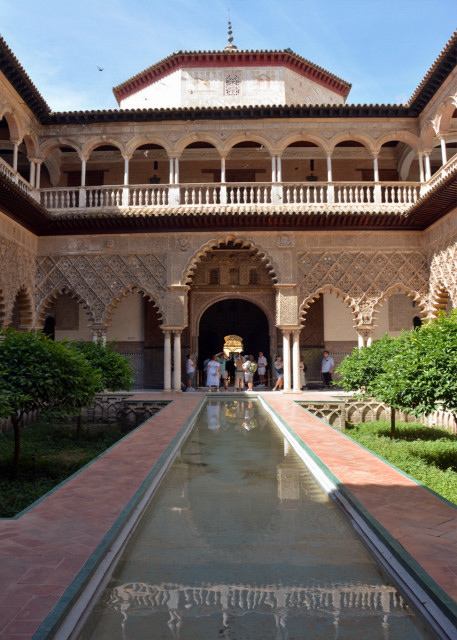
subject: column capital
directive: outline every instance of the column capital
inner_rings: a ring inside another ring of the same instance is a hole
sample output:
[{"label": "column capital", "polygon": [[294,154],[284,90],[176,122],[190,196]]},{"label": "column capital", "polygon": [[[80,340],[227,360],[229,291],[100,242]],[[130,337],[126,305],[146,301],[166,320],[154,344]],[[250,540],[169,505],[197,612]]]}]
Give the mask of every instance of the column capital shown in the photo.
[{"label": "column capital", "polygon": [[179,331],[181,332],[186,329],[187,325],[161,325],[160,327],[163,332],[167,331],[171,332],[175,332]]}]

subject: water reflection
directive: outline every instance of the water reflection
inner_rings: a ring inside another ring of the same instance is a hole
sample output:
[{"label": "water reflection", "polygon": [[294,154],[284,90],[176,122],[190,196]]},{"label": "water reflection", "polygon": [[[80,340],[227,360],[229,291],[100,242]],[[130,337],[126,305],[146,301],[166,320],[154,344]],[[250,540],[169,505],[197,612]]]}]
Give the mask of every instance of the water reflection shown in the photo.
[{"label": "water reflection", "polygon": [[434,637],[424,630],[414,614],[369,555],[345,520],[316,483],[310,473],[256,401],[244,400],[209,401],[202,410],[197,424],[167,475],[132,538],[102,597],[96,606],[79,638],[87,640],[132,640],[176,638],[183,640],[213,640],[218,637],[236,640],[292,640],[296,639],[405,640]]}]

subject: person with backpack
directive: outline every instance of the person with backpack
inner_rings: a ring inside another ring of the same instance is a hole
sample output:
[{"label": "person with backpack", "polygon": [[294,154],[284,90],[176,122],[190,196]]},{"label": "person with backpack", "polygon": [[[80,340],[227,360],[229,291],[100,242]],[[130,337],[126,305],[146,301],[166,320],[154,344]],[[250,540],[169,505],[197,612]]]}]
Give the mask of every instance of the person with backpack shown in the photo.
[{"label": "person with backpack", "polygon": [[248,387],[247,391],[253,392],[253,382],[254,374],[257,370],[257,364],[254,359],[254,355],[250,355],[243,364],[243,368],[245,377],[245,381]]}]

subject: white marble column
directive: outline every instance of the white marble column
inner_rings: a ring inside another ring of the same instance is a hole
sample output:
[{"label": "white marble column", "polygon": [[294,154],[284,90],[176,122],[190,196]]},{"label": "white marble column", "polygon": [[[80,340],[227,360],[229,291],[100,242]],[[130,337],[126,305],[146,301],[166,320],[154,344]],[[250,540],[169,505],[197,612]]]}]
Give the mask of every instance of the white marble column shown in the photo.
[{"label": "white marble column", "polygon": [[374,178],[374,182],[379,182],[379,173],[378,158],[377,156],[373,156],[373,164]]},{"label": "white marble column", "polygon": [[276,176],[277,182],[282,182],[282,171],[281,156],[277,156],[276,161]]},{"label": "white marble column", "polygon": [[34,160],[30,160],[30,169],[29,182],[32,187],[36,186],[35,185],[35,162]]},{"label": "white marble column", "polygon": [[441,149],[442,161],[442,165],[445,165],[447,162],[447,155],[446,142],[444,138],[442,138],[440,139]]},{"label": "white marble column", "polygon": [[174,358],[173,381],[173,392],[181,392],[181,330],[173,330],[174,338]]},{"label": "white marble column", "polygon": [[81,161],[81,186],[84,187],[85,187],[86,183],[86,159],[83,158]]},{"label": "white marble column", "polygon": [[14,141],[13,154],[13,167],[14,171],[17,171],[18,163],[18,153],[19,143],[18,141]]},{"label": "white marble column", "polygon": [[129,157],[124,157],[124,185],[127,186],[129,185]]},{"label": "white marble column", "polygon": [[225,183],[226,181],[226,159],[224,155],[222,158],[221,156],[221,183]]},{"label": "white marble column", "polygon": [[174,184],[174,158],[169,158],[169,185]]},{"label": "white marble column", "polygon": [[164,335],[164,391],[171,391],[171,332],[167,330],[163,331]]},{"label": "white marble column", "polygon": [[328,182],[332,182],[332,160],[331,155],[328,155],[327,158],[327,180]]},{"label": "white marble column", "polygon": [[43,161],[41,159],[36,161],[36,165],[35,182],[35,188],[38,189],[40,188],[41,172],[41,166]]},{"label": "white marble column", "polygon": [[284,368],[284,391],[291,391],[291,383],[290,348],[290,331],[283,330],[283,362]]},{"label": "white marble column", "polygon": [[419,171],[420,177],[420,181],[422,184],[425,180],[424,175],[424,171],[423,156],[422,154],[418,154]]},{"label": "white marble column", "polygon": [[175,160],[174,165],[175,165],[174,172],[174,182],[175,184],[179,184],[179,158],[177,157],[173,160]]},{"label": "white marble column", "polygon": [[293,385],[293,389],[296,393],[301,391],[300,376],[300,355],[299,342],[300,330],[297,329],[292,331],[293,338],[292,357]]},{"label": "white marble column", "polygon": [[430,154],[428,153],[424,155],[425,163],[425,181],[426,181],[430,180],[431,176],[431,171]]},{"label": "white marble column", "polygon": [[273,183],[277,181],[276,159],[276,156],[272,156],[271,159],[271,182]]}]

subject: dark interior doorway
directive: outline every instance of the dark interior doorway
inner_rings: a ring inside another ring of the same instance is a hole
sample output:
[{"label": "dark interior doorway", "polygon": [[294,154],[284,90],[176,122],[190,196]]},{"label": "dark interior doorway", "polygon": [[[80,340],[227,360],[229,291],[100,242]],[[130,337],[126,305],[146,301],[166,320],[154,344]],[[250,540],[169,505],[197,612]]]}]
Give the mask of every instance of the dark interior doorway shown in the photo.
[{"label": "dark interior doorway", "polygon": [[200,321],[199,332],[199,366],[201,367],[205,359],[223,350],[225,336],[233,334],[240,336],[243,340],[245,354],[252,354],[257,358],[259,351],[263,352],[270,362],[270,342],[268,321],[263,311],[253,303],[238,299],[228,299],[216,303],[206,310]]}]

